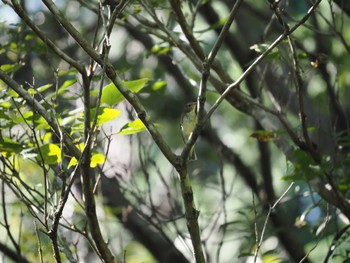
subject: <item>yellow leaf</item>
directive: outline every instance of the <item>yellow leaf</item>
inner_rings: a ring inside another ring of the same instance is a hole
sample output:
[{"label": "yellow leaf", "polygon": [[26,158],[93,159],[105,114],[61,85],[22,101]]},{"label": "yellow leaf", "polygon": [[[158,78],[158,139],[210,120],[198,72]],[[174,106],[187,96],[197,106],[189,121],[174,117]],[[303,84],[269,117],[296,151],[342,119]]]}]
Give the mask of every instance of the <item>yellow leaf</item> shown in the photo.
[{"label": "yellow leaf", "polygon": [[139,119],[135,119],[137,120],[128,123],[121,128],[118,134],[124,135],[128,135],[141,132],[146,130],[146,128],[142,121]]}]

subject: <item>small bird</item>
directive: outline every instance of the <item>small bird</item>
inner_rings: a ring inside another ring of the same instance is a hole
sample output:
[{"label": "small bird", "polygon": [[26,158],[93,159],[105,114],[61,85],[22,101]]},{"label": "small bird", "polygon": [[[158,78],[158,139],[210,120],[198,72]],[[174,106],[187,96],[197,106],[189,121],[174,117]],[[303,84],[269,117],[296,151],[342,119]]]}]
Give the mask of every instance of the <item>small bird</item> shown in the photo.
[{"label": "small bird", "polygon": [[[190,102],[188,103],[187,103],[184,109],[184,111],[181,118],[181,126],[182,136],[185,143],[187,142],[194,129],[196,124],[197,112],[197,102]],[[189,155],[188,160],[192,161],[197,160],[195,149],[195,148],[194,144],[190,151]]]}]

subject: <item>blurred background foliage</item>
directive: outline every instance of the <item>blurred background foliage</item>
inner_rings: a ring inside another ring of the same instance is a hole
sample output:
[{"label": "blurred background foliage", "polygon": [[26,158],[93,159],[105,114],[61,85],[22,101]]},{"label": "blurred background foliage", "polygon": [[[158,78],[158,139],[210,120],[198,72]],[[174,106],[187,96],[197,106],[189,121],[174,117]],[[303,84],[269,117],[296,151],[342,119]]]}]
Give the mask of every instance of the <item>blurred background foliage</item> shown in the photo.
[{"label": "blurred background foliage", "polygon": [[[348,202],[349,186],[349,116],[350,50],[349,17],[345,8],[329,0],[322,2],[306,23],[293,33],[299,65],[298,69],[305,88],[303,93],[309,134],[322,158],[318,164],[311,154],[298,146],[290,137],[291,132],[302,137],[297,91],[289,43],[285,40],[274,49],[240,86],[240,90],[267,107],[283,114],[289,120],[291,131],[286,130],[275,116],[270,117],[279,129],[270,131],[264,128],[256,117],[234,107],[230,102],[224,101],[212,116],[196,144],[198,160],[188,164],[202,232],[202,240],[208,262],[299,262],[304,255],[304,262],[324,261],[329,253],[328,262],[345,262],[350,258],[348,220],[344,212],[322,198],[310,185],[311,179],[320,178],[325,185],[330,184],[324,173],[333,175],[331,187],[337,188]],[[94,142],[93,163],[99,217],[103,232],[119,262],[162,262],[163,243],[174,248],[190,262],[191,251],[176,172],[164,157],[141,124],[129,125],[137,118],[131,106],[124,100],[109,104],[105,102],[112,97],[105,88],[105,97]],[[60,142],[48,125],[24,100],[4,83],[0,82],[0,129],[2,213],[0,247],[2,262],[21,261],[6,250],[15,251],[29,262],[53,262],[50,241],[42,224],[44,220],[43,209],[50,215],[58,204],[61,186],[68,178],[59,176],[61,168],[68,174],[74,170],[75,164],[71,155],[62,152]],[[174,152],[180,154],[184,145],[180,130],[180,117],[185,104],[196,99],[201,75],[186,54],[180,51],[154,23],[145,6],[154,10],[160,19],[176,36],[185,41],[185,37],[168,1],[130,1],[115,25],[110,38],[111,48],[108,58],[125,82],[142,81],[139,87],[130,84],[166,141]],[[83,143],[83,104],[81,75],[57,55],[14,13],[8,0],[0,3],[0,69],[25,88],[30,95],[37,99],[77,143]],[[283,31],[267,1],[249,1],[243,3],[217,57],[228,77],[235,80]],[[64,211],[59,232],[59,246],[64,262],[96,262],[97,258],[88,234],[81,194],[81,185],[77,180]],[[211,49],[235,1],[189,1],[180,4],[197,40],[207,55]],[[39,28],[62,50],[77,62],[89,67],[92,60],[67,33],[41,1],[23,1],[26,12]],[[92,46],[103,38],[104,28],[98,13],[98,1],[60,1],[55,2],[65,16]],[[313,1],[286,1],[279,2],[285,21],[293,25],[306,14]],[[103,71],[96,67],[91,88],[91,104],[95,106]],[[220,95],[215,85],[208,83],[205,108],[209,109]],[[289,144],[292,158],[281,148],[281,143]],[[128,128],[132,135],[118,134]],[[107,4],[104,11],[105,16],[111,7]],[[105,77],[103,85],[110,83]],[[45,187],[44,174],[48,181]]]}]

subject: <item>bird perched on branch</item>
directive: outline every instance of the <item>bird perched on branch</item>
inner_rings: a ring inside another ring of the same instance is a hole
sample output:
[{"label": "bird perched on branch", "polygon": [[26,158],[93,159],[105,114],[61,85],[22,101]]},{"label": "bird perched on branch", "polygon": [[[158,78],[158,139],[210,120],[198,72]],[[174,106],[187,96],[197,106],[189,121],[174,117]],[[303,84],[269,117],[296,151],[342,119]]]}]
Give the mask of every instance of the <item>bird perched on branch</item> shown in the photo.
[{"label": "bird perched on branch", "polygon": [[[197,102],[189,102],[191,103],[187,103],[184,109],[184,111],[181,118],[181,126],[182,136],[185,143],[187,142],[194,129],[196,125],[197,111]],[[195,149],[195,148],[194,144],[190,151],[188,160],[192,161],[197,160]]]}]

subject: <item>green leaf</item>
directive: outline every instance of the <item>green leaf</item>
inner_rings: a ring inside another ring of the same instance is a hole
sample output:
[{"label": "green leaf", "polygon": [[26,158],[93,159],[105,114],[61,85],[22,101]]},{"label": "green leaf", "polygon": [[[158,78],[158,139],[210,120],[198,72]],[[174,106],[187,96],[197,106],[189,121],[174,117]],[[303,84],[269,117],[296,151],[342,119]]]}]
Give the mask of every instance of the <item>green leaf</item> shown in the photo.
[{"label": "green leaf", "polygon": [[44,133],[41,137],[43,138],[41,138],[43,142],[47,143],[50,142],[52,138],[52,134],[54,133],[51,132],[48,132]]},{"label": "green leaf", "polygon": [[102,164],[105,162],[105,156],[103,154],[99,153],[93,153],[91,159],[90,166],[91,168],[95,168],[97,165]]},{"label": "green leaf", "polygon": [[154,83],[151,88],[152,88],[152,90],[156,91],[161,89],[165,87],[167,84],[167,82],[165,81],[158,81]]},{"label": "green leaf", "polygon": [[61,70],[58,72],[58,76],[60,77],[70,75],[74,75],[78,73],[78,71],[74,68],[72,68],[68,70]]},{"label": "green leaf", "polygon": [[76,158],[75,157],[71,158],[71,159],[69,163],[67,168],[69,169],[70,167],[75,166],[76,166],[78,162]]},{"label": "green leaf", "polygon": [[14,98],[18,98],[19,96],[20,95],[16,92],[17,91],[11,90],[7,93],[10,97]]},{"label": "green leaf", "polygon": [[[106,104],[110,106],[116,105],[117,104],[125,99],[124,97],[112,82],[103,88],[101,99],[101,102]],[[137,80],[129,81],[124,82],[124,83],[128,89],[132,92],[137,93],[141,90],[148,81],[148,79],[141,79]]]},{"label": "green leaf", "polygon": [[83,125],[82,121],[77,122],[79,123],[75,123],[70,126],[71,131],[70,132],[71,136],[72,135],[75,133],[81,134],[82,136],[84,129],[84,123]]},{"label": "green leaf", "polygon": [[[102,164],[105,162],[105,156],[103,154],[99,153],[93,153],[91,157],[90,167],[93,168],[97,167],[97,165]],[[78,163],[77,159],[74,156],[70,161],[68,165],[68,169],[69,168],[73,166],[76,166]]]},{"label": "green leaf", "polygon": [[52,87],[54,85],[52,84],[47,84],[45,85],[44,85],[38,88],[37,89],[38,92],[43,92]]},{"label": "green leaf", "polygon": [[9,109],[13,106],[12,105],[9,101],[5,100],[7,101],[1,101],[0,106],[2,108]]},{"label": "green leaf", "polygon": [[38,154],[38,157],[41,162],[42,158],[44,162],[46,164],[56,164],[61,162],[61,150],[59,146],[55,144],[44,144],[46,145],[42,145],[39,149],[41,154]]},{"label": "green leaf", "polygon": [[262,262],[267,263],[277,263],[281,262],[281,261],[278,255],[273,253],[269,254],[267,254],[263,255],[262,260]]},{"label": "green leaf", "polygon": [[21,68],[23,66],[19,64],[3,64],[5,65],[1,65],[0,68],[0,69],[6,73],[11,73],[15,72]]},{"label": "green leaf", "polygon": [[323,166],[316,163],[309,154],[299,149],[295,149],[293,153],[294,158],[292,162],[288,161],[287,164],[287,168],[286,175],[281,179],[288,181],[303,180],[307,180],[305,181],[311,180],[319,176],[322,176],[325,171],[325,169]]},{"label": "green leaf", "polygon": [[36,126],[35,128],[36,130],[45,129],[47,130],[51,128],[51,127],[47,122],[42,116],[38,116],[40,117],[36,118],[35,122]]},{"label": "green leaf", "polygon": [[37,94],[37,90],[36,90],[33,88],[29,88],[27,91],[29,95],[33,96],[33,95]]},{"label": "green leaf", "polygon": [[19,153],[21,152],[23,148],[21,144],[10,139],[11,138],[0,138],[0,153],[5,155],[6,156],[11,156],[12,154]]},{"label": "green leaf", "polygon": [[151,53],[153,54],[162,55],[167,53],[171,51],[171,48],[167,46],[166,47],[157,45],[153,46],[151,49]]},{"label": "green leaf", "polygon": [[64,90],[77,82],[77,79],[75,78],[71,78],[73,79],[69,79],[64,82],[59,88],[57,92],[58,95],[61,95],[66,91]]},{"label": "green leaf", "polygon": [[[263,43],[259,44],[255,44],[249,48],[252,50],[253,50],[258,53],[261,54],[267,50],[270,46],[270,44],[266,43]],[[281,55],[279,49],[275,47],[275,48],[272,49],[267,56],[267,58],[279,58]]]},{"label": "green leaf", "polygon": [[19,124],[27,122],[27,123],[31,123],[33,119],[33,115],[34,115],[33,111],[27,111],[23,113],[22,114],[17,116],[18,117],[13,118],[13,122]]},{"label": "green leaf", "polygon": [[128,135],[138,133],[146,130],[146,128],[142,121],[139,119],[135,119],[137,120],[128,123],[121,128],[118,134],[124,135]]},{"label": "green leaf", "polygon": [[[100,126],[105,123],[112,120],[116,119],[120,114],[121,113],[120,110],[112,109],[114,108],[108,108],[102,107],[98,109],[100,110],[99,111],[97,119],[97,126]],[[92,109],[91,112],[91,117],[93,118],[95,114],[95,109]]]},{"label": "green leaf", "polygon": [[10,120],[9,119],[11,118],[7,115],[9,114],[7,114],[3,111],[1,109],[0,114],[0,119]]}]

